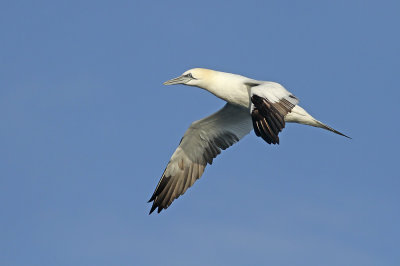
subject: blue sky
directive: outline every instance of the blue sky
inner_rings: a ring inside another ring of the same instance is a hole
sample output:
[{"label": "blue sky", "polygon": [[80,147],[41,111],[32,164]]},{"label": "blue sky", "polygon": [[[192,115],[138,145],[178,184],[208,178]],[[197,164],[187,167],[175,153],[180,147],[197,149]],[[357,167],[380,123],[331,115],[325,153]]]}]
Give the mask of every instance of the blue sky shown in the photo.
[{"label": "blue sky", "polygon": [[[398,240],[400,236],[399,187],[399,100],[400,38],[398,32],[400,5],[397,1],[204,1],[2,1],[0,5],[0,265],[7,265],[342,265],[399,265]],[[202,89],[180,86],[165,87],[161,83],[193,67],[203,67],[241,74],[252,78],[279,82],[301,99],[301,105],[318,119],[354,138],[350,140],[322,130],[289,124],[281,134],[281,146],[269,146],[252,133],[215,160],[200,180],[161,215],[147,215],[151,205],[147,203],[170,157],[190,123],[218,110],[224,103]]]}]

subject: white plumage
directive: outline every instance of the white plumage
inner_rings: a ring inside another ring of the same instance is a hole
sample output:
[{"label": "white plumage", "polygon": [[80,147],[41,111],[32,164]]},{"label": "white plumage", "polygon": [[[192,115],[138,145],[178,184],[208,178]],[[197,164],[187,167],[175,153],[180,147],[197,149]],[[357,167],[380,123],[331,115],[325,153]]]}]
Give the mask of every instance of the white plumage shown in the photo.
[{"label": "white plumage", "polygon": [[207,164],[212,164],[213,159],[223,150],[231,146],[254,129],[256,135],[262,137],[268,144],[279,144],[278,134],[285,126],[285,122],[293,122],[322,128],[347,137],[347,136],[333,129],[314,118],[298,105],[299,100],[281,85],[274,82],[253,80],[240,75],[198,68],[185,71],[181,76],[163,83],[166,85],[181,84],[200,87],[228,102],[221,110],[203,119],[193,122],[184,135],[178,147],[173,154],[149,202],[154,201],[150,213],[158,207],[158,212],[169,207],[172,202],[186,191],[202,175]]}]

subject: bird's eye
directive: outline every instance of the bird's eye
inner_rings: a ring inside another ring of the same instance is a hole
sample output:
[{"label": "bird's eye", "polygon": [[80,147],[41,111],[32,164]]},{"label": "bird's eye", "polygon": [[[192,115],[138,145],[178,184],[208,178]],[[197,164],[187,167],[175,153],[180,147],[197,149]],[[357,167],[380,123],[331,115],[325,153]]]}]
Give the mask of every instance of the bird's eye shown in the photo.
[{"label": "bird's eye", "polygon": [[192,74],[190,73],[189,73],[184,76],[186,77],[193,78]]}]

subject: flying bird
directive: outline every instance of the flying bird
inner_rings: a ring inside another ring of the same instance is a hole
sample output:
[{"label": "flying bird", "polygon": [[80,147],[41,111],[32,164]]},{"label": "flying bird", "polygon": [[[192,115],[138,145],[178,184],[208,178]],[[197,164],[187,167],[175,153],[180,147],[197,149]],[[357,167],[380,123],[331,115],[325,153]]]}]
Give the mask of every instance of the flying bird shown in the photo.
[{"label": "flying bird", "polygon": [[194,68],[185,72],[179,77],[166,81],[164,85],[180,84],[199,87],[208,91],[227,102],[224,107],[215,113],[198,121],[193,122],[187,130],[181,140],[179,145],[170,159],[154,192],[149,201],[153,202],[149,215],[157,208],[158,213],[169,207],[174,200],[185,193],[187,189],[193,185],[195,181],[201,177],[207,164],[212,164],[214,158],[224,150],[231,146],[253,130],[255,134],[269,144],[279,144],[279,134],[285,126],[286,122],[298,123],[325,129],[345,137],[349,137],[319,121],[314,118],[298,105],[299,99],[281,85],[275,82],[254,80],[240,75],[201,68]]}]

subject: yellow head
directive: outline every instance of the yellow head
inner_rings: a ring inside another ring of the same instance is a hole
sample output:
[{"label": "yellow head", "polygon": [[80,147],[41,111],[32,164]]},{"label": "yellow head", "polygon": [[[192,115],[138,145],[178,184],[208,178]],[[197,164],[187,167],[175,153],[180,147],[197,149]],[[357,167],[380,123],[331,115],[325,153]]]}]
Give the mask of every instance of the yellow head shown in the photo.
[{"label": "yellow head", "polygon": [[167,81],[162,84],[166,85],[170,85],[181,84],[192,86],[196,86],[204,88],[206,84],[210,82],[215,76],[218,72],[216,71],[211,70],[202,68],[194,68],[184,72],[182,75],[176,78]]}]

